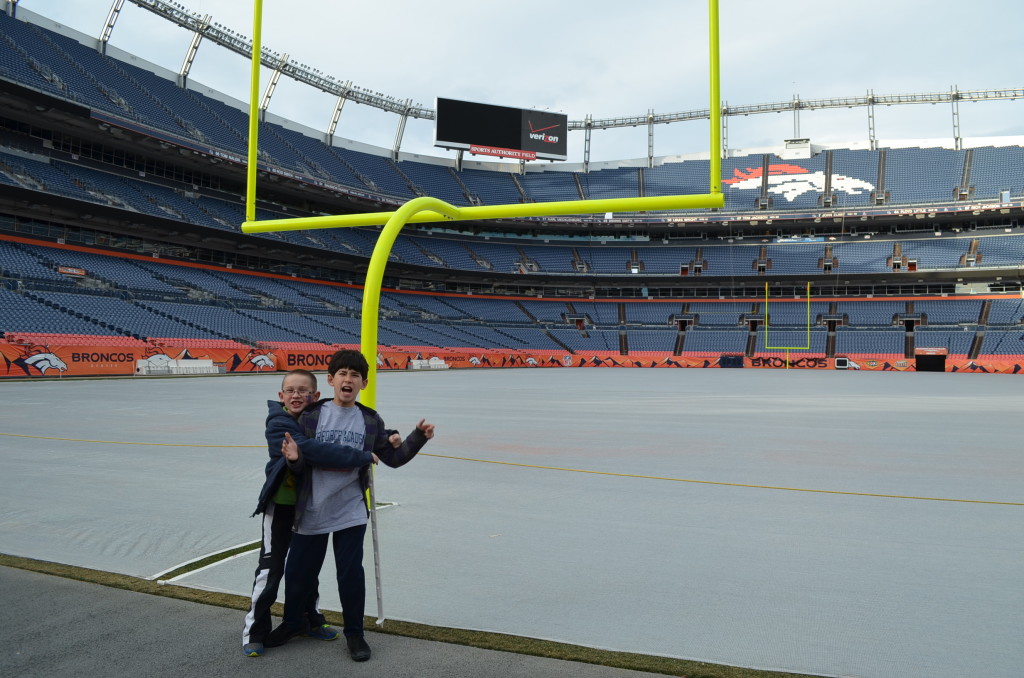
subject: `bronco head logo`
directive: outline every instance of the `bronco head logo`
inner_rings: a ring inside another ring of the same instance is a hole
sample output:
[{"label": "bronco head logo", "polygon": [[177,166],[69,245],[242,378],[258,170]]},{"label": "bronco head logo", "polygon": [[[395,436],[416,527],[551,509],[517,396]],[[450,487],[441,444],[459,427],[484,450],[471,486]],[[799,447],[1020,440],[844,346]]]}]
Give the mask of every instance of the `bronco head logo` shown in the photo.
[{"label": "bronco head logo", "polygon": [[40,345],[33,345],[22,348],[22,354],[12,361],[6,358],[8,374],[12,365],[16,365],[28,376],[45,375],[50,370],[57,370],[59,375],[68,369],[67,364],[51,351],[48,346]]},{"label": "bronco head logo", "polygon": [[149,345],[143,354],[143,358],[137,361],[140,365],[156,368],[167,367],[169,364],[179,360],[187,360],[194,359],[194,357],[187,348],[173,348],[161,346]]},{"label": "bronco head logo", "polygon": [[[823,192],[825,188],[825,175],[823,171],[812,172],[798,165],[790,164],[772,164],[768,166],[767,191],[772,194],[784,196],[787,201],[791,202],[805,193]],[[762,167],[753,168],[747,167],[745,171],[738,168],[733,169],[733,177],[721,180],[723,184],[733,189],[744,190],[760,189],[764,179]],[[859,178],[833,173],[831,177],[831,190],[835,193],[844,193],[850,195],[859,195],[866,194],[875,189],[874,185]]]},{"label": "bronco head logo", "polygon": [[152,367],[166,367],[169,363],[175,360],[165,353],[155,353],[137,361],[141,364]]},{"label": "bronco head logo", "polygon": [[253,371],[274,370],[278,369],[278,364],[274,363],[273,353],[259,348],[253,348],[246,357],[248,358],[249,370],[251,373]]},{"label": "bronco head logo", "polygon": [[276,364],[274,358],[272,355],[265,353],[261,353],[250,356],[249,363],[259,370],[268,369],[276,369]]},{"label": "bronco head logo", "polygon": [[229,372],[238,372],[245,368],[250,372],[276,369],[276,363],[274,355],[269,351],[262,349],[251,349],[246,355],[240,356],[236,353],[231,357],[229,368]]}]

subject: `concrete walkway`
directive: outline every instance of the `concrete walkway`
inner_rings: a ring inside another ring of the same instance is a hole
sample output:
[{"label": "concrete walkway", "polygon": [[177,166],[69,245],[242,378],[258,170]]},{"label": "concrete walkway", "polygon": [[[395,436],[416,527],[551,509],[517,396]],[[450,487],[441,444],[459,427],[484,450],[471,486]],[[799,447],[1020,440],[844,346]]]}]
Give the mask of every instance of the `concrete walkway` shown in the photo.
[{"label": "concrete walkway", "polygon": [[5,639],[0,650],[0,675],[12,678],[119,678],[213,676],[220,678],[279,678],[283,676],[326,676],[422,678],[650,678],[651,674],[427,641],[377,633],[366,634],[374,654],[369,662],[355,663],[348,657],[343,640],[328,642],[300,639],[267,651],[262,658],[247,658],[241,654],[238,636],[240,617],[238,611],[127,591],[0,566],[0,591],[4,591],[0,617]]}]

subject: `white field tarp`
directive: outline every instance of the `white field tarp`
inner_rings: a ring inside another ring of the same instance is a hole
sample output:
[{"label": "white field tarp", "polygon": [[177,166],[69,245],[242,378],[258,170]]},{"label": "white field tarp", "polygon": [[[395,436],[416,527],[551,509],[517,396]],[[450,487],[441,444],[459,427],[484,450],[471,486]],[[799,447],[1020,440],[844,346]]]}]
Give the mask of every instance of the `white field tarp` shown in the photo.
[{"label": "white field tarp", "polygon": [[[1019,676],[1024,622],[1024,464],[1017,422],[1024,405],[1020,376],[1006,375],[757,370],[523,369],[379,374],[378,408],[389,426],[407,433],[421,417],[437,424],[437,437],[406,468],[377,470],[378,501],[398,503],[379,512],[386,618],[544,638],[603,648],[821,675],[959,677],[982,669],[989,678]],[[260,538],[259,520],[250,518],[263,477],[265,399],[276,396],[281,376],[247,376],[0,383],[0,434],[0,447],[6,473],[0,500],[0,552],[141,576],[153,576],[195,558]],[[248,595],[256,562],[254,552],[183,577],[178,584]],[[330,558],[321,576],[322,607],[339,609]],[[369,615],[376,611],[369,539],[366,550]]]}]

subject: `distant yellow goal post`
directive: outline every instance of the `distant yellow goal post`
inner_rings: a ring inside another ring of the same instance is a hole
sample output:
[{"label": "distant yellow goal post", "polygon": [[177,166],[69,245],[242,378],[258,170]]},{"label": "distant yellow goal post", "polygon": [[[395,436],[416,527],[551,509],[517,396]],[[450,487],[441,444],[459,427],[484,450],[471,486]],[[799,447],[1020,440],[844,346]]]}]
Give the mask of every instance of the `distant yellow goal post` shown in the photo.
[{"label": "distant yellow goal post", "polygon": [[771,318],[769,298],[769,283],[765,282],[764,325],[764,351],[771,351],[784,350],[786,353],[785,361],[787,370],[790,364],[789,355],[789,351],[809,351],[811,348],[811,284],[808,280],[806,284],[806,343],[802,346],[774,346],[770,345],[770,336]]}]

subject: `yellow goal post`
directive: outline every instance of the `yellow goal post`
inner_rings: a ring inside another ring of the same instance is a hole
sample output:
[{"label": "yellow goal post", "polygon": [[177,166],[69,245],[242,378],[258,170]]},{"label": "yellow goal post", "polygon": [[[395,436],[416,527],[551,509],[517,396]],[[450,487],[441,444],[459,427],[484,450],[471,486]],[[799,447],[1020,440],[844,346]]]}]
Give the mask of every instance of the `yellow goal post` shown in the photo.
[{"label": "yellow goal post", "polygon": [[789,355],[789,351],[807,351],[811,349],[811,284],[809,280],[806,284],[806,344],[803,346],[774,346],[770,345],[770,324],[769,283],[765,283],[764,326],[764,345],[763,347],[765,351],[782,350],[786,351],[785,363],[788,370],[790,362]]},{"label": "yellow goal post", "polygon": [[254,0],[253,37],[252,41],[246,205],[246,221],[240,226],[243,233],[368,226],[384,226],[374,248],[366,276],[362,305],[361,350],[370,365],[369,384],[360,399],[367,405],[375,408],[380,294],[384,271],[391,249],[401,229],[408,223],[479,220],[647,211],[662,211],[724,207],[724,197],[721,188],[722,130],[721,125],[719,34],[718,0],[708,0],[709,68],[709,192],[705,194],[546,202],[535,203],[458,207],[432,197],[415,197],[395,211],[266,220],[256,221],[256,197],[258,153],[260,67],[262,62],[262,18],[263,0]]}]

